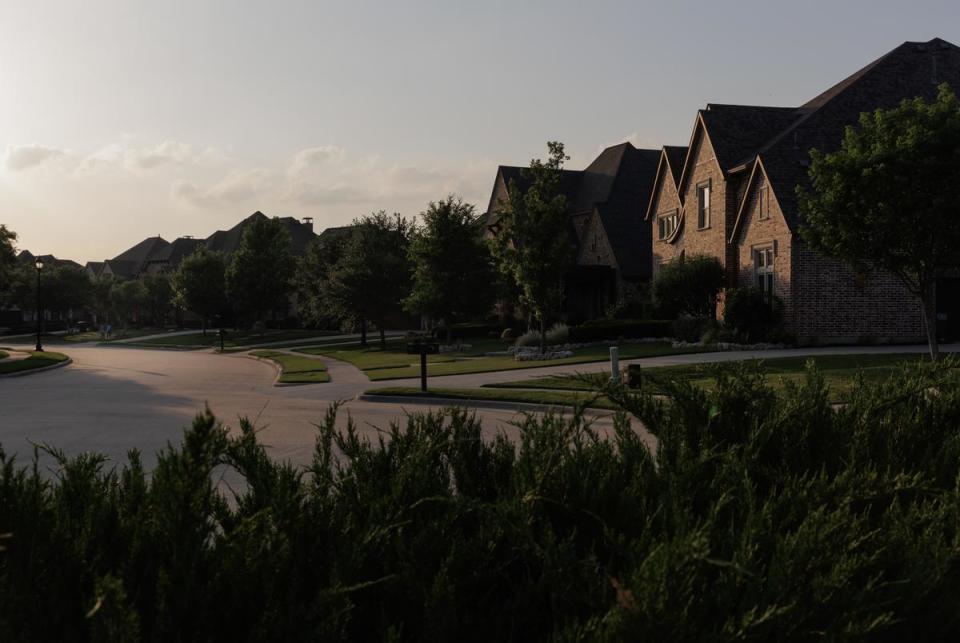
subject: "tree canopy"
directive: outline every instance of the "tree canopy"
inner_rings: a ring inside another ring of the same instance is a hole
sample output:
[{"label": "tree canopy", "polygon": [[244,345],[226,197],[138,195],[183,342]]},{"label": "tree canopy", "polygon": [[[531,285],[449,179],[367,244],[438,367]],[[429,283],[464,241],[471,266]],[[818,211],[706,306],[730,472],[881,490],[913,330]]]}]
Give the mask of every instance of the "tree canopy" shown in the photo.
[{"label": "tree canopy", "polygon": [[16,255],[15,242],[17,237],[16,233],[8,229],[4,224],[0,224],[0,294],[10,287],[13,272],[16,266]]},{"label": "tree canopy", "polygon": [[336,328],[343,320],[343,315],[335,302],[331,302],[326,296],[330,272],[342,255],[351,234],[349,229],[345,229],[343,234],[323,236],[313,240],[303,257],[298,261],[294,279],[297,295],[297,307],[302,321],[307,325],[319,328]]},{"label": "tree canopy", "polygon": [[431,202],[426,211],[421,214],[421,226],[413,233],[408,252],[413,268],[411,292],[403,302],[407,310],[445,320],[448,332],[451,324],[489,311],[492,304],[495,286],[489,250],[483,239],[483,219],[473,206],[450,194],[444,201]]},{"label": "tree canopy", "polygon": [[329,273],[329,278],[325,286],[325,297],[343,316],[351,316],[362,323],[369,319],[379,327],[381,347],[385,347],[385,327],[390,316],[401,311],[401,302],[410,290],[410,264],[407,251],[412,225],[398,214],[391,216],[381,211],[355,221],[352,235],[343,250],[343,254]]},{"label": "tree canopy", "polygon": [[231,302],[239,315],[262,322],[267,313],[287,311],[295,267],[295,261],[291,251],[291,237],[279,219],[258,218],[250,222],[243,233],[239,247],[233,256],[226,273],[227,291]]},{"label": "tree canopy", "polygon": [[861,114],[858,126],[847,127],[840,149],[830,154],[811,151],[810,189],[798,188],[799,203],[804,222],[800,232],[809,245],[862,270],[879,269],[891,271],[922,304],[931,356],[937,357],[936,312],[936,280],[945,268],[957,266],[960,241],[960,162],[960,102],[947,85],[941,85],[937,98],[931,101],[920,98],[904,100],[898,107]]},{"label": "tree canopy", "polygon": [[508,199],[496,205],[497,230],[491,249],[501,270],[515,282],[520,290],[522,304],[530,310],[539,323],[542,351],[546,342],[546,326],[548,319],[558,311],[563,299],[563,278],[574,259],[566,197],[560,191],[563,162],[568,160],[561,142],[548,142],[549,156],[547,160],[533,159],[523,173],[523,177],[528,186],[524,190],[512,180],[508,188]]},{"label": "tree canopy", "polygon": [[205,334],[211,316],[221,313],[226,307],[226,270],[225,261],[221,253],[209,251],[206,247],[201,245],[189,256],[182,261],[172,279],[172,287],[173,295],[182,307],[200,317],[202,321],[202,327]]}]

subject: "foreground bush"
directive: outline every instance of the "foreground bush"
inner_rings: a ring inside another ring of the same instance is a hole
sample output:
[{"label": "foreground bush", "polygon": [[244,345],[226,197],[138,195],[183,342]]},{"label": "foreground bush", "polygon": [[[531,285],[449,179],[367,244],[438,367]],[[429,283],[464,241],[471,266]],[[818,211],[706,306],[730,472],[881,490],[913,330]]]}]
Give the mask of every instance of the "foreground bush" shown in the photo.
[{"label": "foreground bush", "polygon": [[[664,382],[672,402],[614,389],[604,391],[646,424],[659,440],[653,454],[621,415],[610,438],[598,436],[580,417],[528,417],[519,423],[515,439],[482,440],[479,422],[463,411],[413,416],[370,445],[352,428],[335,431],[333,410],[320,427],[312,464],[306,472],[270,460],[247,422],[232,435],[207,413],[198,417],[179,446],[164,450],[152,475],[145,474],[135,453],[119,471],[94,454],[68,458],[52,450],[60,465],[53,478],[0,457],[0,640],[425,640],[637,640],[646,641],[955,640],[960,633],[958,540],[960,452],[960,387],[947,364],[904,372],[881,386],[858,385],[843,408],[833,408],[816,372],[778,398],[754,369],[718,370],[715,391]],[[228,500],[214,483],[225,467],[239,471],[247,486]]]}]

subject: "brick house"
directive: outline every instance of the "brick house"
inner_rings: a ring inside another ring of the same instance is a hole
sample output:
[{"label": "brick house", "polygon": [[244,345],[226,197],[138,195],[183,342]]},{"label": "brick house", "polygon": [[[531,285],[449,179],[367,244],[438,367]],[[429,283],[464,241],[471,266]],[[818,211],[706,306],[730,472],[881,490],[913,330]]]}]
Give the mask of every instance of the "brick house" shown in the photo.
[{"label": "brick house", "polygon": [[[756,285],[784,301],[784,326],[803,343],[841,343],[861,341],[918,341],[924,336],[920,304],[893,275],[877,270],[857,275],[840,260],[813,252],[800,238],[795,187],[806,183],[810,148],[831,152],[839,147],[845,127],[856,123],[860,112],[895,106],[907,97],[935,97],[938,85],[945,82],[960,91],[960,48],[939,38],[924,43],[906,42],[798,108],[710,104],[698,112],[685,155],[680,148],[663,148],[646,216],[652,239],[652,271],[684,255],[705,254],[719,258],[725,267],[729,287]],[[938,309],[943,318],[952,300],[941,296]],[[939,292],[956,291],[956,283],[943,282]]]},{"label": "brick house", "polygon": [[[568,319],[577,320],[602,316],[608,307],[622,298],[627,297],[650,278],[650,230],[643,220],[660,155],[660,151],[638,149],[628,142],[605,148],[584,170],[563,170],[559,189],[566,197],[571,226],[570,231],[571,244],[575,247],[575,265],[564,278],[564,296],[563,313]],[[487,212],[488,236],[497,234],[497,212],[508,197],[508,187],[513,181],[523,190],[528,183],[522,175],[524,168],[512,166],[499,166]]]}]

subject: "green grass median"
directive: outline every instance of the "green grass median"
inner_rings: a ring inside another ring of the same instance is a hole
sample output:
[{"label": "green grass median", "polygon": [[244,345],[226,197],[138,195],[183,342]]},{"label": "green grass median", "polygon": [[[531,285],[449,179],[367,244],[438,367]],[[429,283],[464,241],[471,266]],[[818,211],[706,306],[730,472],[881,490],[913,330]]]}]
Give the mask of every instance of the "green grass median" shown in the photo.
[{"label": "green grass median", "polygon": [[268,350],[251,351],[252,356],[274,362],[281,367],[281,374],[278,383],[293,384],[326,383],[331,380],[325,366],[320,360],[284,352]]},{"label": "green grass median", "polygon": [[29,356],[23,359],[11,359],[11,355],[4,355],[8,358],[0,362],[0,375],[22,372],[51,366],[65,361],[70,358],[66,355],[61,353],[48,351],[39,352],[35,351],[23,351],[29,353]]},{"label": "green grass median", "polygon": [[[428,356],[428,376],[439,376],[526,369],[606,361],[609,357],[609,346],[597,346],[575,349],[573,356],[561,359],[533,361],[517,361],[511,356],[488,356],[483,353],[505,350],[504,344],[498,340],[479,340],[472,343],[469,348],[459,351]],[[297,351],[307,354],[319,354],[348,362],[360,369],[373,381],[419,377],[420,369],[418,356],[406,353],[404,341],[387,342],[387,350],[381,350],[379,346],[319,347],[302,348]],[[624,344],[620,346],[620,359],[629,359],[698,352],[700,349],[678,349],[665,342],[636,344]]]}]

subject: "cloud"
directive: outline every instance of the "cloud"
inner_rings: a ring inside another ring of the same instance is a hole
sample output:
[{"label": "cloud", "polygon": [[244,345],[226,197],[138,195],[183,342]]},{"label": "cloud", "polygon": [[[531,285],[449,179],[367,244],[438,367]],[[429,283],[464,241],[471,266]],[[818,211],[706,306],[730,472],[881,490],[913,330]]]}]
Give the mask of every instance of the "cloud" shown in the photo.
[{"label": "cloud", "polygon": [[233,171],[221,180],[204,189],[191,182],[180,180],[174,182],[171,188],[171,194],[175,198],[200,208],[217,207],[225,205],[237,205],[255,201],[265,196],[274,185],[274,172],[260,168]]},{"label": "cloud", "polygon": [[189,144],[177,141],[164,141],[154,146],[130,150],[127,154],[127,163],[140,170],[147,170],[169,164],[182,164],[196,159],[193,149]]},{"label": "cloud", "polygon": [[341,147],[331,145],[307,148],[296,152],[292,157],[288,165],[288,174],[292,176],[300,175],[320,168],[340,165],[344,161],[345,152]]},{"label": "cloud", "polygon": [[33,144],[18,146],[8,146],[5,163],[7,169],[14,172],[23,171],[43,164],[49,161],[66,156],[66,151],[61,149],[40,145],[35,143]]}]

